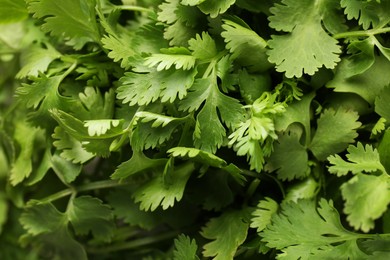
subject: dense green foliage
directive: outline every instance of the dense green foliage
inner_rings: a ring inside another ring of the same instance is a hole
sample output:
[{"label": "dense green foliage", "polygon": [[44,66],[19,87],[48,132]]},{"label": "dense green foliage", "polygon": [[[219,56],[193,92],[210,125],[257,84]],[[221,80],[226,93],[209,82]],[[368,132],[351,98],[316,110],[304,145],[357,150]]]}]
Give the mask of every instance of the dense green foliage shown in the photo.
[{"label": "dense green foliage", "polygon": [[104,259],[369,259],[390,259],[390,86],[390,0],[57,0],[0,0],[0,259],[59,259],[63,260]]}]

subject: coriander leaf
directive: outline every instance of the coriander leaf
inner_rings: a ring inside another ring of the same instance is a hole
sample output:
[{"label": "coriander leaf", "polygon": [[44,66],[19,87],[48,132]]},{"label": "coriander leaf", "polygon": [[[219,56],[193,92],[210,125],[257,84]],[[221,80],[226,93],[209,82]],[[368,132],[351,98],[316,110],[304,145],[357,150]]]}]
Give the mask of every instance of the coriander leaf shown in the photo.
[{"label": "coriander leaf", "polygon": [[51,147],[47,146],[43,155],[41,159],[40,158],[40,163],[39,165],[32,173],[25,183],[26,185],[31,186],[38,183],[39,182],[44,178],[53,165],[52,160]]},{"label": "coriander leaf", "polygon": [[212,219],[202,228],[201,235],[204,237],[213,241],[208,243],[203,246],[203,256],[208,257],[212,257],[216,260],[233,259],[234,256],[239,246],[245,241],[249,226],[248,222],[250,211],[247,207],[240,210],[234,210],[226,211],[220,216]]},{"label": "coriander leaf", "polygon": [[62,181],[66,183],[70,183],[74,181],[81,172],[83,166],[74,164],[73,163],[65,159],[57,154],[54,154],[51,158],[51,162],[52,168],[57,175]]},{"label": "coriander leaf", "polygon": [[186,120],[186,118],[177,118],[163,115],[149,112],[145,111],[141,111],[136,113],[134,117],[137,125],[139,118],[142,123],[146,123],[154,121],[151,126],[152,127],[154,128],[159,127],[166,127],[168,124],[176,122],[181,122]]},{"label": "coriander leaf", "polygon": [[84,125],[88,130],[88,135],[92,137],[93,136],[97,136],[108,135],[108,133],[115,136],[119,135],[123,132],[122,127],[122,125],[123,121],[118,119],[101,119],[97,120],[86,120],[84,124]]},{"label": "coriander leaf", "polygon": [[304,95],[301,100],[297,100],[291,103],[286,107],[286,112],[282,113],[275,116],[275,127],[277,131],[285,131],[291,124],[296,123],[300,123],[305,130],[305,136],[307,137],[306,141],[311,135],[311,128],[310,124],[311,110],[311,102],[315,96],[315,92],[311,92],[311,93]]},{"label": "coriander leaf", "polygon": [[[141,150],[145,149],[154,148],[163,145],[167,141],[176,136],[172,135],[179,130],[179,126],[186,122],[187,118],[179,118],[164,116],[157,114],[145,112],[137,112],[134,118],[138,121],[134,121],[131,135],[130,140],[133,150]],[[142,117],[144,119],[137,120]]]},{"label": "coriander leaf", "polygon": [[222,168],[226,166],[227,162],[226,161],[211,153],[197,149],[193,148],[183,147],[175,147],[170,149],[166,152],[171,155],[169,156],[183,158],[187,159],[187,158],[213,167]]},{"label": "coriander leaf", "polygon": [[[268,18],[270,22],[270,27],[279,31],[283,31],[289,33],[284,35],[273,35],[271,40],[267,41],[270,49],[267,53],[269,56],[269,61],[276,64],[276,70],[280,72],[285,72],[286,77],[290,78],[295,77],[301,77],[303,73],[310,75],[314,75],[317,70],[322,67],[333,69],[340,60],[339,56],[341,49],[336,40],[329,36],[322,26],[322,21],[328,30],[333,29],[330,23],[332,19],[327,19],[327,17],[338,11],[336,1],[326,1],[322,0],[314,2],[309,0],[300,1],[298,2],[290,0],[283,0],[281,4],[276,4],[270,10],[273,15]],[[301,10],[305,10],[304,14]]]},{"label": "coriander leaf", "polygon": [[50,203],[42,203],[35,200],[31,200],[20,217],[20,223],[22,224],[23,228],[27,230],[28,234],[26,234],[20,238],[21,242],[25,244],[27,243],[31,244],[43,253],[50,255],[54,258],[68,260],[76,259],[85,260],[88,258],[84,249],[70,234],[67,225],[67,218],[66,214],[60,212]]},{"label": "coriander leaf", "polygon": [[109,203],[113,207],[113,211],[118,220],[122,221],[128,224],[133,228],[138,227],[148,231],[165,225],[169,226],[175,229],[185,227],[187,227],[192,224],[198,216],[199,210],[197,205],[191,205],[183,203],[177,204],[173,207],[165,210],[161,209],[157,209],[153,212],[140,210],[139,205],[130,199],[135,186],[139,185],[138,184],[131,186],[127,186],[122,189],[116,189],[111,192],[107,198]]},{"label": "coriander leaf", "polygon": [[317,129],[309,148],[318,160],[325,160],[330,155],[343,151],[348,145],[348,144],[353,142],[358,135],[356,129],[362,125],[358,120],[359,116],[356,112],[340,108],[336,111],[329,109],[325,110],[321,116],[317,121]]},{"label": "coriander leaf", "polygon": [[178,20],[174,23],[166,28],[164,32],[164,38],[168,40],[170,45],[173,46],[177,45],[178,46],[185,46],[187,45],[189,40],[191,39],[198,33],[194,28],[186,26],[184,23]]},{"label": "coriander leaf", "polygon": [[226,12],[229,8],[231,6],[235,3],[236,0],[229,0],[219,1],[209,0],[206,0],[202,1],[198,1],[198,7],[203,13],[208,14],[209,14],[211,18],[215,18],[220,14],[222,14]]},{"label": "coriander leaf", "polygon": [[186,48],[182,47],[173,47],[166,49],[161,49],[161,53],[153,54],[145,59],[144,65],[151,67],[156,67],[157,71],[166,70],[170,69],[174,65],[176,70],[180,69],[187,70],[192,69],[195,65],[196,60],[194,56],[192,56],[190,51]]},{"label": "coriander leaf", "polygon": [[379,114],[381,116],[386,119],[386,121],[390,122],[390,86],[386,86],[379,94],[375,99],[375,112]]},{"label": "coriander leaf", "polygon": [[348,64],[347,68],[349,69],[344,72],[349,74],[345,75],[346,79],[347,78],[363,73],[367,70],[374,64],[375,60],[374,43],[373,38],[369,37],[360,41],[356,40],[352,41],[348,46],[348,52],[350,55],[341,60],[340,67],[344,63]]},{"label": "coriander leaf", "polygon": [[50,32],[52,36],[65,36],[68,44],[72,45],[76,49],[80,49],[88,42],[99,42],[100,38],[99,30],[96,21],[96,14],[95,10],[96,4],[94,0],[89,1],[71,0],[56,1],[46,0],[27,0],[28,8],[28,12],[33,13],[33,17],[43,19],[45,23],[42,25],[42,29],[47,32]]},{"label": "coriander leaf", "polygon": [[246,155],[250,165],[250,169],[254,169],[259,172],[262,170],[264,162],[264,157],[269,156],[272,150],[272,143],[274,139],[277,139],[273,118],[276,114],[284,112],[285,105],[276,101],[276,95],[272,95],[268,92],[264,92],[261,97],[256,100],[253,104],[248,106],[250,110],[249,118],[245,121],[241,122],[233,133],[229,135],[229,145],[234,145],[234,149],[240,157],[241,156]]},{"label": "coriander leaf", "polygon": [[35,200],[31,200],[28,204],[26,208],[24,213],[20,216],[20,221],[23,227],[27,230],[29,234],[33,235],[37,235],[45,233],[51,232],[57,229],[61,226],[66,225],[66,215],[60,212],[50,203],[42,203]]},{"label": "coriander leaf", "polygon": [[230,180],[229,176],[226,172],[218,170],[209,170],[211,174],[205,174],[193,181],[191,186],[187,188],[192,195],[198,203],[202,205],[205,210],[214,211],[219,211],[229,205],[234,201],[234,194],[230,185]]},{"label": "coriander leaf", "polygon": [[144,153],[140,151],[136,150],[135,149],[132,156],[129,160],[124,162],[119,165],[115,171],[111,176],[112,179],[121,179],[129,177],[137,173],[141,172],[155,168],[163,167],[167,162],[167,159],[151,159],[144,155]]},{"label": "coriander leaf", "polygon": [[272,66],[267,60],[266,50],[267,42],[255,32],[247,25],[243,22],[243,24],[239,24],[229,20],[223,20],[222,28],[225,30],[221,34],[226,44],[226,48],[232,53],[232,59],[236,60],[240,65],[245,66],[251,71],[257,71],[264,72]]},{"label": "coriander leaf", "polygon": [[222,122],[230,128],[234,127],[243,119],[243,112],[242,107],[237,100],[220,92],[216,81],[211,75],[208,78],[196,79],[187,96],[181,101],[179,108],[181,110],[187,110],[191,112],[198,109],[205,101],[205,104],[198,114],[194,134],[194,139],[195,147],[213,153],[221,146],[226,132]]},{"label": "coriander leaf", "polygon": [[386,58],[382,56],[375,56],[375,61],[373,65],[362,73],[351,77],[350,76],[352,72],[350,71],[357,69],[353,66],[351,66],[350,62],[345,62],[344,60],[337,66],[334,78],[327,83],[327,87],[334,88],[334,92],[340,92],[355,93],[362,97],[370,104],[374,104],[375,99],[384,88],[390,84],[390,79],[386,77],[382,77],[390,70],[390,64]]},{"label": "coriander leaf", "polygon": [[129,198],[131,198],[132,194],[129,190],[123,190],[116,190],[110,193],[107,199],[110,205],[113,209],[113,211],[116,217],[133,226],[138,226],[146,230],[150,230],[161,224],[162,221],[159,217],[161,212],[154,213],[144,211],[139,209],[139,205]]},{"label": "coriander leaf", "polygon": [[387,174],[383,174],[379,176],[362,174],[358,174],[341,186],[341,190],[345,203],[344,212],[348,215],[347,218],[348,222],[356,229],[360,229],[364,232],[367,232],[374,227],[374,221],[382,216],[382,214],[386,211],[390,201],[390,184]]},{"label": "coriander leaf", "polygon": [[206,61],[211,59],[217,55],[217,49],[216,44],[213,38],[206,32],[202,32],[202,35],[196,34],[195,38],[190,39],[188,42],[189,47],[188,48],[192,51],[192,55],[197,59],[202,60],[206,60]]},{"label": "coriander leaf", "polygon": [[30,126],[27,122],[23,120],[15,124],[15,130],[13,138],[20,148],[20,152],[16,157],[14,162],[12,163],[10,175],[10,183],[14,186],[22,182],[25,178],[29,177],[33,170],[33,155],[35,150],[34,145],[37,139],[41,137],[43,133],[40,129]]},{"label": "coriander leaf", "polygon": [[182,199],[185,187],[188,180],[195,168],[192,163],[187,163],[177,167],[172,173],[171,180],[173,181],[169,184],[164,183],[164,179],[162,174],[155,177],[137,189],[134,193],[135,202],[140,202],[140,209],[142,210],[149,211],[147,210],[153,211],[157,209],[157,207],[161,205],[164,210],[168,209],[170,207],[174,206],[175,201],[179,201]]},{"label": "coriander leaf", "polygon": [[139,106],[146,105],[157,100],[160,97],[164,103],[168,101],[172,103],[176,98],[183,99],[186,95],[188,90],[194,82],[194,78],[197,72],[195,69],[186,71],[187,70],[176,70],[172,68],[168,70],[164,70],[159,72],[153,69],[143,74],[131,72],[126,73],[120,80],[120,85],[117,90],[117,98],[123,100],[122,103],[127,103],[131,106],[138,104]]},{"label": "coriander leaf", "polygon": [[388,237],[379,235],[379,236],[374,237],[373,239],[369,239],[365,241],[362,242],[363,247],[370,253],[370,257],[368,259],[372,260],[377,259],[385,260],[386,259],[390,256],[390,241]]},{"label": "coriander leaf", "polygon": [[196,28],[199,22],[204,19],[200,12],[196,8],[190,7],[180,4],[180,0],[167,0],[159,6],[160,10],[157,15],[159,21],[166,23],[166,26],[164,34],[164,38],[170,41],[170,45],[182,46],[186,46],[189,40],[195,36],[197,32]]},{"label": "coriander leaf", "polygon": [[371,137],[377,135],[381,134],[382,132],[386,130],[386,124],[387,120],[385,118],[381,117],[375,124],[372,128],[371,133]]},{"label": "coriander leaf", "polygon": [[229,164],[224,160],[217,156],[209,152],[193,148],[183,147],[175,147],[168,150],[167,153],[171,156],[176,158],[177,157],[201,163],[201,164],[219,168],[228,172],[229,172],[236,181],[241,184],[245,181],[245,177],[241,175],[241,171],[238,167],[233,164]]},{"label": "coriander leaf", "polygon": [[52,232],[48,233],[41,234],[33,237],[29,234],[23,235],[20,239],[21,244],[26,246],[28,244],[37,251],[38,254],[45,255],[49,255],[54,258],[52,259],[71,260],[77,259],[84,260],[88,260],[87,255],[83,246],[79,242],[75,240],[69,232],[68,227],[62,226]]},{"label": "coriander leaf", "polygon": [[40,72],[46,72],[50,64],[56,59],[60,58],[61,54],[52,46],[49,44],[45,44],[46,49],[35,44],[31,46],[26,51],[22,52],[21,61],[22,67],[19,71],[16,76],[18,78],[23,78],[28,76],[32,76],[37,77]]},{"label": "coriander leaf", "polygon": [[259,233],[265,229],[267,225],[271,223],[271,219],[273,215],[277,213],[279,206],[277,202],[270,198],[266,197],[265,199],[260,200],[257,206],[255,211],[252,212],[252,216],[250,226],[252,228],[256,228],[258,233]]},{"label": "coriander leaf", "polygon": [[173,260],[184,260],[182,259],[191,260],[196,260],[200,258],[196,254],[198,247],[195,240],[183,234],[180,234],[174,241],[175,248],[173,252]]},{"label": "coriander leaf", "polygon": [[0,11],[0,24],[5,23],[11,23],[20,21],[26,19],[28,16],[28,14],[25,2],[22,0],[1,0],[0,3],[1,8]]},{"label": "coriander leaf", "polygon": [[349,172],[356,174],[364,172],[368,173],[371,172],[381,171],[382,173],[386,172],[383,166],[380,161],[380,157],[378,151],[370,145],[363,146],[360,142],[355,146],[350,145],[347,150],[348,152],[347,156],[348,161],[343,160],[339,155],[333,155],[328,157],[328,161],[332,164],[329,168],[329,172],[341,176],[345,175]]},{"label": "coriander leaf", "polygon": [[[271,155],[267,162],[266,169],[269,171],[277,170],[277,175],[279,179],[284,180],[302,179],[310,174],[310,169],[308,165],[308,154],[306,148],[300,142],[300,136],[293,132],[282,134],[274,144],[274,150]],[[295,156],[290,156],[293,154]]]},{"label": "coriander leaf", "polygon": [[324,199],[319,200],[319,208],[316,208],[316,204],[314,200],[299,200],[298,203],[289,202],[282,205],[280,213],[272,216],[271,223],[260,235],[268,247],[277,249],[283,252],[278,255],[278,259],[330,259],[334,258],[353,259],[363,259],[368,256],[358,247],[357,241],[361,236],[346,230],[341,224],[339,215],[337,211],[333,206],[333,201],[328,202]]},{"label": "coriander leaf", "polygon": [[32,120],[33,124],[43,127],[48,128],[52,126],[52,121],[50,117],[49,109],[66,109],[71,106],[76,102],[68,97],[66,97],[60,94],[59,89],[60,85],[67,73],[66,71],[65,74],[49,77],[41,73],[39,77],[36,78],[32,78],[33,82],[32,84],[24,84],[20,87],[16,89],[16,94],[19,100],[25,103],[26,107],[35,109],[29,115],[30,119]]},{"label": "coriander leaf", "polygon": [[67,212],[68,218],[75,230],[77,234],[82,235],[87,235],[91,231],[94,237],[106,242],[110,242],[113,235],[114,228],[113,215],[111,210],[109,206],[102,203],[102,201],[96,198],[89,196],[82,196],[76,198],[72,200],[68,208]]},{"label": "coriander leaf", "polygon": [[271,83],[271,76],[267,73],[258,74],[260,73],[253,74],[249,74],[246,70],[239,70],[238,81],[240,93],[246,104],[253,104],[255,100],[257,100],[265,91],[270,91]]},{"label": "coriander leaf", "polygon": [[117,127],[109,129],[106,133],[99,136],[90,136],[88,132],[88,128],[84,127],[84,122],[73,116],[65,112],[60,110],[52,109],[50,113],[60,126],[71,136],[81,142],[83,148],[88,152],[98,156],[107,157],[111,153],[110,147],[117,137],[123,134],[122,126],[121,125]]},{"label": "coriander leaf", "polygon": [[87,120],[104,119],[113,118],[115,105],[115,92],[111,89],[103,94],[97,88],[93,87],[85,87],[83,91],[78,94],[78,96],[80,103],[75,105],[71,107],[72,112],[81,120]]},{"label": "coriander leaf", "polygon": [[139,58],[140,60],[139,54],[133,45],[136,45],[135,40],[128,35],[123,33],[119,35],[105,35],[101,40],[103,47],[109,51],[107,56],[115,62],[120,62],[120,66],[125,69],[130,68]]},{"label": "coriander leaf", "polygon": [[318,182],[313,178],[309,176],[309,177],[304,180],[294,184],[288,188],[287,193],[285,197],[285,201],[292,201],[296,202],[301,199],[313,199],[317,195],[320,190],[320,183]]},{"label": "coriander leaf", "polygon": [[226,135],[225,129],[220,120],[219,119],[218,114],[216,108],[212,102],[207,102],[198,114],[194,134],[194,141],[195,147],[208,152],[214,153],[223,143],[223,139]]},{"label": "coriander leaf", "polygon": [[50,113],[63,129],[72,136],[81,141],[86,141],[102,139],[109,139],[123,134],[123,127],[124,119],[106,119],[88,120],[82,121],[68,113],[61,110],[51,109]]},{"label": "coriander leaf", "polygon": [[385,26],[390,20],[389,17],[390,13],[389,11],[390,5],[389,1],[383,1],[379,3],[377,2],[371,1],[347,0],[341,0],[340,4],[344,8],[344,12],[349,20],[354,19],[359,20],[359,24],[362,25],[364,30],[370,29],[371,24],[373,28]]},{"label": "coriander leaf", "polygon": [[132,194],[129,190],[122,189],[118,189],[110,193],[107,199],[111,206],[116,217],[133,226],[138,226],[146,230],[150,230],[161,224],[163,221],[161,217],[162,212],[158,212],[158,209],[154,212],[147,212],[139,209],[139,205],[135,203],[130,199]]}]

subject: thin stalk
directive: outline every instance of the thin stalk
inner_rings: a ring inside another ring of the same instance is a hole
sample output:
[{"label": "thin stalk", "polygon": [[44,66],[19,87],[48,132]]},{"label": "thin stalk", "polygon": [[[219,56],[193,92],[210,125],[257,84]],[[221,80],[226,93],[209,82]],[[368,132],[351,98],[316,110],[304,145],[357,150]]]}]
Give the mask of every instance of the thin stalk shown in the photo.
[{"label": "thin stalk", "polygon": [[172,231],[163,234],[141,238],[127,242],[121,243],[116,244],[102,248],[87,248],[88,252],[93,254],[108,253],[116,251],[126,250],[133,249],[157,243],[177,236],[180,233],[177,231]]},{"label": "thin stalk", "polygon": [[333,36],[334,39],[339,39],[353,37],[367,37],[372,36],[377,34],[381,34],[385,33],[390,32],[390,27],[385,27],[387,28],[370,29],[372,30],[356,31],[346,32],[335,34]]},{"label": "thin stalk", "polygon": [[68,188],[53,194],[47,197],[40,200],[41,202],[46,203],[47,203],[60,199],[71,195],[73,191],[69,188]]},{"label": "thin stalk", "polygon": [[83,192],[92,190],[103,189],[122,186],[127,185],[127,183],[120,183],[116,181],[110,180],[104,180],[106,181],[101,181],[93,182],[79,186],[80,187],[70,187],[68,188],[51,195],[45,198],[41,199],[41,201],[46,203],[50,202],[69,196],[73,194],[77,194],[79,192]]},{"label": "thin stalk", "polygon": [[115,6],[115,8],[122,10],[130,11],[143,12],[153,13],[155,12],[151,9],[146,8],[138,6],[132,5],[123,5],[119,6]]},{"label": "thin stalk", "polygon": [[85,184],[80,186],[76,188],[77,192],[81,192],[93,190],[110,188],[122,186],[127,185],[127,183],[119,183],[118,181],[110,180],[103,180],[105,181],[90,182],[92,183]]}]

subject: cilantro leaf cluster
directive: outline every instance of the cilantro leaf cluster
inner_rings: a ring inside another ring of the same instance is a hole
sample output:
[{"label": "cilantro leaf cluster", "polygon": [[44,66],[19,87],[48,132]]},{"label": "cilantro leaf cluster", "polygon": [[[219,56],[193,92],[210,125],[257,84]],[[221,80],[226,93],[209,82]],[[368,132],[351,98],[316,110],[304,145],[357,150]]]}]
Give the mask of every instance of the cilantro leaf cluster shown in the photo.
[{"label": "cilantro leaf cluster", "polygon": [[388,259],[390,255],[390,127],[390,38],[390,0],[384,0],[129,0],[0,0],[0,259],[259,259]]}]

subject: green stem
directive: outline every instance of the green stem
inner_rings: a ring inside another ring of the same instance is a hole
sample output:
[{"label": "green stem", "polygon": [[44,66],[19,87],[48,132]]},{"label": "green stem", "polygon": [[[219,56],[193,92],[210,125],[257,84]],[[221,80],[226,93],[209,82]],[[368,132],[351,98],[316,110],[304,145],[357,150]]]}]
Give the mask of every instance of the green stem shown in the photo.
[{"label": "green stem", "polygon": [[72,71],[76,69],[77,65],[77,61],[74,61],[70,67],[61,75],[61,81],[63,81]]},{"label": "green stem", "polygon": [[246,197],[247,199],[251,198],[260,184],[260,179],[256,178],[251,182],[251,183],[248,188],[246,193]]},{"label": "green stem", "polygon": [[120,183],[116,181],[110,180],[104,180],[106,181],[101,181],[93,182],[79,186],[80,187],[70,187],[68,188],[51,195],[45,198],[41,199],[41,201],[46,203],[50,202],[75,194],[79,192],[83,192],[92,190],[103,189],[122,186],[127,185],[127,183]]},{"label": "green stem", "polygon": [[110,180],[103,180],[105,181],[101,181],[93,182],[79,186],[79,187],[75,189],[79,192],[90,191],[90,190],[103,189],[117,187],[127,185],[127,183],[119,183],[118,181]]},{"label": "green stem", "polygon": [[351,37],[367,37],[372,36],[377,34],[381,34],[385,33],[390,32],[390,27],[385,27],[387,28],[381,28],[368,30],[362,31],[356,31],[346,32],[335,34],[333,36],[334,39],[339,39]]},{"label": "green stem", "polygon": [[131,11],[146,12],[150,13],[154,13],[155,12],[151,9],[146,8],[138,6],[130,5],[123,5],[119,6],[115,6],[115,8],[117,8],[121,10]]},{"label": "green stem", "polygon": [[88,248],[87,250],[88,252],[93,254],[108,253],[116,251],[127,250],[141,247],[160,242],[177,236],[180,233],[177,231],[172,231],[163,234],[141,238],[127,242],[115,244],[104,248]]},{"label": "green stem", "polygon": [[64,190],[63,190],[49,196],[40,200],[40,201],[44,203],[48,203],[62,198],[71,195],[73,191],[69,188]]}]

